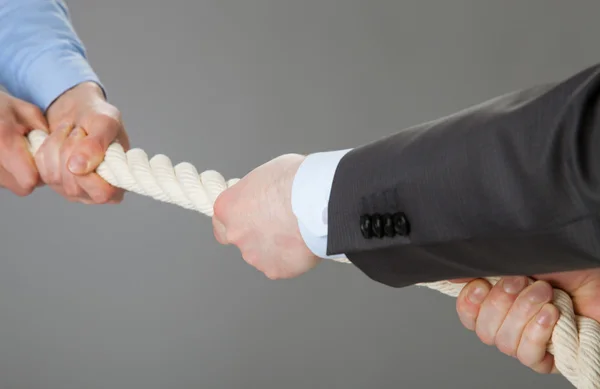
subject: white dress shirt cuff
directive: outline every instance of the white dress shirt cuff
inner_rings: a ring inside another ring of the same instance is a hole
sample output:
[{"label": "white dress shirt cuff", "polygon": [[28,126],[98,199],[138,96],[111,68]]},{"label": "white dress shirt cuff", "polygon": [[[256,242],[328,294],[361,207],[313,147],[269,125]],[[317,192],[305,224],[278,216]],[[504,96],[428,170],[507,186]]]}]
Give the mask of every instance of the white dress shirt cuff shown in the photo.
[{"label": "white dress shirt cuff", "polygon": [[328,204],[334,176],[340,160],[350,149],[316,153],[307,156],[296,173],[293,183],[291,200],[293,211],[298,220],[300,232],[308,248],[317,256],[323,258],[344,258],[344,255],[327,256],[327,247],[328,225]]}]

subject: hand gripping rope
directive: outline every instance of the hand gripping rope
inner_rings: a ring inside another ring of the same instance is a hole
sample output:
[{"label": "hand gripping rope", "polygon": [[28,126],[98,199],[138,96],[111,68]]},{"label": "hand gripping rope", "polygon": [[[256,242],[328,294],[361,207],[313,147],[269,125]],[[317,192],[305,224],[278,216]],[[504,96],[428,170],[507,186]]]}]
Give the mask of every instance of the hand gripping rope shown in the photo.
[{"label": "hand gripping rope", "polygon": [[[209,170],[199,173],[192,164],[184,162],[173,166],[170,159],[164,155],[156,155],[149,160],[147,154],[139,148],[131,149],[126,153],[120,144],[114,142],[109,147],[102,162],[95,172],[113,186],[161,201],[177,205],[184,208],[197,211],[212,218],[214,203],[219,194],[236,183],[239,179],[225,180],[221,174],[213,170]],[[560,317],[554,329],[548,351],[554,355],[556,367],[567,380],[578,389],[600,389],[600,324],[592,319],[576,315],[569,295],[561,290],[555,288],[553,302],[560,312]],[[418,284],[456,298],[465,285],[446,281]],[[27,137],[31,153],[35,153],[48,135],[43,131],[34,129]],[[486,278],[492,285],[499,281],[499,277]],[[335,261],[346,263],[351,263],[344,258]]]}]

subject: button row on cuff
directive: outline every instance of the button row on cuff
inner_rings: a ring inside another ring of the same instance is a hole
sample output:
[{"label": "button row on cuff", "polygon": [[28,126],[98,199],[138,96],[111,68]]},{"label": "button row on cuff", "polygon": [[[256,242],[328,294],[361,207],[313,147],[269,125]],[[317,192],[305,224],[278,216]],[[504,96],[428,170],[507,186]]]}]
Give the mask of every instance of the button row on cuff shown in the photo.
[{"label": "button row on cuff", "polygon": [[400,212],[392,214],[388,213],[382,214],[375,213],[362,215],[360,219],[360,227],[362,235],[366,239],[389,237],[402,236],[407,236],[410,232],[410,225],[405,213]]}]

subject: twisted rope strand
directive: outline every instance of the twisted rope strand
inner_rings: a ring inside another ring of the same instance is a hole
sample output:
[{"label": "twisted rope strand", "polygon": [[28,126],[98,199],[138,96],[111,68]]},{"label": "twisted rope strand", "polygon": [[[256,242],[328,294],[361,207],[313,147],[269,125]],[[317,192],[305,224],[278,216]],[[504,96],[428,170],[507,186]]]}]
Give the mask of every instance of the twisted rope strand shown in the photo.
[{"label": "twisted rope strand", "polygon": [[[149,159],[143,150],[136,148],[125,152],[120,144],[112,143],[105,154],[105,158],[95,172],[112,185],[137,194],[199,212],[209,217],[213,217],[213,205],[218,195],[239,181],[239,179],[225,180],[221,174],[213,170],[207,170],[199,173],[193,165],[185,162],[173,166],[169,157],[159,154]],[[569,295],[561,290],[555,288],[553,302],[560,312],[559,320],[553,330],[551,341],[548,345],[548,351],[554,355],[556,367],[567,380],[578,389],[600,389],[600,324],[594,320],[576,315]],[[435,282],[417,284],[456,298],[466,284],[439,281]],[[34,155],[48,135],[43,131],[35,130],[28,134],[29,150]],[[486,280],[494,285],[499,281],[500,277],[490,277]],[[335,260],[344,263],[351,263],[348,259],[343,258]]]}]

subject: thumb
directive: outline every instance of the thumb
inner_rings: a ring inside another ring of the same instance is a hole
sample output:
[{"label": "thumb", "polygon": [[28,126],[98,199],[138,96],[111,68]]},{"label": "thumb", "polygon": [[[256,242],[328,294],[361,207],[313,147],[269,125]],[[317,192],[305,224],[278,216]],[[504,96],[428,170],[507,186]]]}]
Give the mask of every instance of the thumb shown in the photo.
[{"label": "thumb", "polygon": [[100,140],[92,136],[87,136],[80,140],[73,146],[73,150],[67,162],[70,172],[77,175],[86,175],[92,173],[104,159],[105,151]]},{"label": "thumb", "polygon": [[67,163],[71,173],[78,175],[86,175],[92,173],[104,159],[105,153],[109,146],[118,136],[122,129],[121,123],[115,118],[104,115],[94,115],[89,121],[89,125],[85,129],[88,135],[75,145]]}]

